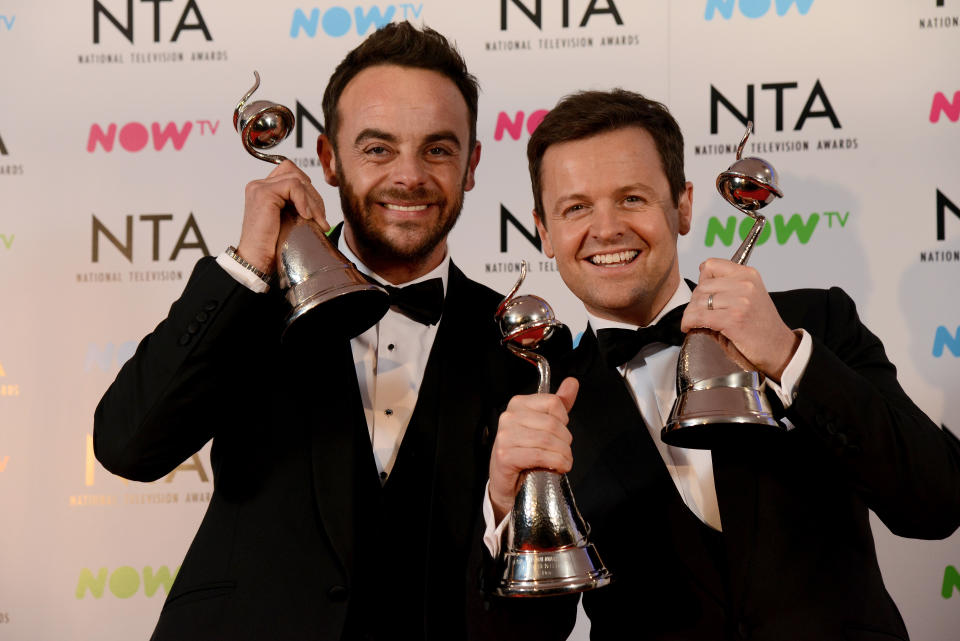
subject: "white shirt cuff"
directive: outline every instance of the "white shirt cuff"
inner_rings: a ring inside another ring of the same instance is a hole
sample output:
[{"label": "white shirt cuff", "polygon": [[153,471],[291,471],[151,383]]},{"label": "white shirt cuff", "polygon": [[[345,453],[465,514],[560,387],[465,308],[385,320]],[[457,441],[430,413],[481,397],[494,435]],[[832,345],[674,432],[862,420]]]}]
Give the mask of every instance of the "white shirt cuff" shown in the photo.
[{"label": "white shirt cuff", "polygon": [[216,261],[232,278],[252,291],[259,293],[264,293],[269,290],[269,286],[260,278],[255,274],[242,266],[225,252],[217,257]]},{"label": "white shirt cuff", "polygon": [[491,500],[489,494],[489,480],[484,491],[483,509],[483,513],[485,524],[485,529],[483,537],[483,541],[492,558],[496,559],[499,555],[504,532],[511,516],[513,512],[509,512],[499,524],[496,524]]},{"label": "white shirt cuff", "polygon": [[805,330],[799,329],[802,334],[800,344],[785,368],[779,384],[767,378],[767,384],[777,395],[785,409],[790,407],[797,393],[797,388],[811,357],[812,349],[812,338]]}]

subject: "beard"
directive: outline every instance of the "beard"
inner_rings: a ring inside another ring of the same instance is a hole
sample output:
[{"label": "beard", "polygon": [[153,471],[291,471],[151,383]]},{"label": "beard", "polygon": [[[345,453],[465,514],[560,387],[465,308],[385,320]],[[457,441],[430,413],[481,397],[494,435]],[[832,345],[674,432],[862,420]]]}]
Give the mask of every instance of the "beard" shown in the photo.
[{"label": "beard", "polygon": [[[451,231],[459,217],[462,208],[467,175],[466,171],[454,201],[448,202],[442,193],[422,187],[411,190],[392,188],[371,191],[361,199],[338,165],[336,169],[336,174],[340,187],[339,192],[343,217],[349,225],[360,252],[381,260],[416,263],[429,256]],[[439,208],[439,215],[428,228],[424,226],[424,221],[412,221],[387,224],[377,218],[375,207],[383,201],[416,202],[428,202]]]}]

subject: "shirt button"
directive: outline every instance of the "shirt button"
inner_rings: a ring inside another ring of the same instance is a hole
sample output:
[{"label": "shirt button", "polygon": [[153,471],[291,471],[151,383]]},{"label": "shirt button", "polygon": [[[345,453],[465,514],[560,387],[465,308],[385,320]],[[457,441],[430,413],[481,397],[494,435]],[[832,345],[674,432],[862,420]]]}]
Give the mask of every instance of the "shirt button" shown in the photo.
[{"label": "shirt button", "polygon": [[389,416],[393,415],[393,410],[388,408],[384,410],[385,415]]}]

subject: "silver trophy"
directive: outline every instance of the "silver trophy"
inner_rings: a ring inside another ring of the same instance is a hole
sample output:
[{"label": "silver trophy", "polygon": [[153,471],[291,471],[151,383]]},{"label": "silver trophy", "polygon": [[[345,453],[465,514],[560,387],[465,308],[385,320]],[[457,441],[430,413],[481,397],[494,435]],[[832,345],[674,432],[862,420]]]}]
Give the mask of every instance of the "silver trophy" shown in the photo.
[{"label": "silver trophy", "polygon": [[[566,475],[541,468],[524,471],[508,525],[506,569],[496,593],[502,597],[533,597],[585,591],[607,585],[612,579],[592,544],[587,541],[588,527],[577,508]],[[502,343],[515,354],[537,367],[540,375],[538,393],[548,393],[550,389],[550,368],[546,358],[534,351],[541,342],[551,336],[555,328],[562,327],[546,300],[532,295],[514,297],[526,275],[526,261],[522,261],[520,278],[508,296],[501,302],[496,315],[503,337]]]},{"label": "silver trophy", "polygon": [[[283,211],[276,252],[278,283],[292,309],[286,317],[287,331],[298,320],[322,305],[324,314],[309,314],[312,329],[324,335],[351,338],[365,331],[378,322],[389,308],[389,296],[383,288],[369,282],[342,253],[337,250],[315,222],[299,216],[290,204]],[[294,128],[295,117],[287,107],[268,101],[246,102],[260,85],[259,73],[254,71],[255,83],[241,99],[234,112],[233,123],[241,137],[244,148],[256,158],[278,165],[286,159],[283,155],[266,155],[262,150],[270,149],[284,140]]]},{"label": "silver trophy", "polygon": [[[709,449],[734,435],[747,436],[753,433],[785,428],[774,418],[764,390],[765,379],[728,339],[716,332],[705,329],[694,329],[687,334],[680,352],[677,375],[678,397],[660,437],[666,444],[687,448]],[[726,200],[739,210],[754,219],[755,223],[731,260],[741,265],[746,263],[763,229],[766,219],[757,211],[782,196],[775,169],[764,160],[752,157],[741,158],[743,148],[754,126],[750,121],[737,149],[736,162],[718,176],[717,189]]]}]

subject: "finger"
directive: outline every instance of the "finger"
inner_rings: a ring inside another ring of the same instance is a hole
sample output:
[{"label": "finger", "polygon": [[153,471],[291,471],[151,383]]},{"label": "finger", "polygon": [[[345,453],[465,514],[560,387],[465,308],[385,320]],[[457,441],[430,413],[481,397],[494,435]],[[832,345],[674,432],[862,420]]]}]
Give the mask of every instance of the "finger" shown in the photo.
[{"label": "finger", "polygon": [[554,470],[560,473],[565,473],[572,469],[573,460],[572,454],[564,455],[554,451],[537,448],[529,448],[517,447],[505,450],[497,457],[505,477],[512,477],[517,473],[524,470],[540,468]]},{"label": "finger", "polygon": [[566,425],[568,421],[568,414],[563,402],[556,394],[545,394],[522,395],[513,397],[507,407],[507,412],[531,412],[549,415]]},{"label": "finger", "polygon": [[561,400],[566,411],[569,412],[572,408],[579,390],[579,383],[577,379],[569,377],[562,381],[556,392],[556,396]]},{"label": "finger", "polygon": [[566,419],[562,420],[553,415],[538,410],[534,410],[524,407],[513,409],[509,409],[502,414],[499,421],[497,439],[506,444],[513,444],[523,437],[524,432],[540,432],[562,441],[567,445],[572,439],[566,425]]}]

